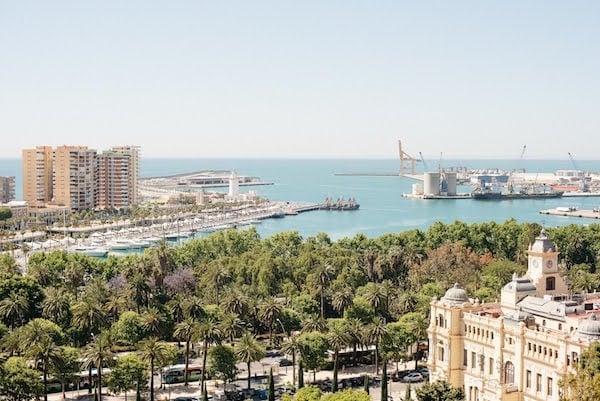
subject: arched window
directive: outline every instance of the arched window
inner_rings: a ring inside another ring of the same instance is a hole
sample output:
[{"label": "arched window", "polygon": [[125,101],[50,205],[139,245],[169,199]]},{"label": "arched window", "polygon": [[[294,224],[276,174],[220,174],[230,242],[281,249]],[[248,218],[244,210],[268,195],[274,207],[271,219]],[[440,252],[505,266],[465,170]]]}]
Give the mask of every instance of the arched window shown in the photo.
[{"label": "arched window", "polygon": [[509,361],[505,363],[504,372],[504,383],[507,384],[514,384],[514,365]]},{"label": "arched window", "polygon": [[555,277],[547,277],[546,280],[546,290],[549,291],[555,290]]}]

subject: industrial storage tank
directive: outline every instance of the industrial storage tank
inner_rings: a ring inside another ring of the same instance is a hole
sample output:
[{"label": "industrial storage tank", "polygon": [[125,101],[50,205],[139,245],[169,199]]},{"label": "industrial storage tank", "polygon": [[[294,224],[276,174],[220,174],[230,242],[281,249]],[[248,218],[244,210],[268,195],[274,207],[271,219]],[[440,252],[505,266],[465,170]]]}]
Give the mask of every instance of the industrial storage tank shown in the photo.
[{"label": "industrial storage tank", "polygon": [[426,172],[424,175],[424,195],[434,195],[436,196],[440,194],[440,172]]},{"label": "industrial storage tank", "polygon": [[446,187],[447,195],[452,196],[458,195],[457,194],[457,173],[455,172],[447,172],[445,173]]}]

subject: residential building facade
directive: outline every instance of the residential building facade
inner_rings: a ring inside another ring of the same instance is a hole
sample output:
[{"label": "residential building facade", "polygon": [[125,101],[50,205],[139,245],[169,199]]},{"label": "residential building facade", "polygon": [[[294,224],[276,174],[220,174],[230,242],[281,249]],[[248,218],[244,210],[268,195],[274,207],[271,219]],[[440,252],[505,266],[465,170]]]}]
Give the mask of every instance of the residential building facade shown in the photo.
[{"label": "residential building facade", "polygon": [[576,295],[570,293],[558,270],[558,250],[543,230],[528,249],[528,271],[522,278],[516,276],[502,288],[500,302],[484,303],[469,298],[465,290],[456,285],[441,298],[431,301],[431,318],[428,330],[429,340],[428,364],[431,371],[431,380],[446,380],[455,386],[464,388],[467,401],[559,401],[559,383],[573,368],[581,353],[593,342],[600,339],[600,293]]},{"label": "residential building facade", "polygon": [[22,151],[23,200],[27,201],[30,207],[42,207],[46,204],[52,201],[53,195],[53,150],[51,146],[39,146],[34,149],[26,149]]},{"label": "residential building facade", "polygon": [[65,206],[72,210],[83,210],[95,208],[94,200],[95,184],[96,151],[83,146],[59,146],[54,150],[53,165],[53,198],[52,203],[61,206]]},{"label": "residential building facade", "polygon": [[139,177],[139,146],[119,146],[101,154],[85,146],[68,146],[64,145],[55,148],[44,146],[23,150],[23,198],[32,208],[42,208],[50,205],[63,206],[73,211],[101,208],[120,208],[136,205],[140,202],[138,181]]},{"label": "residential building facade", "polygon": [[8,177],[0,176],[0,203],[7,203],[15,199],[15,176]]}]

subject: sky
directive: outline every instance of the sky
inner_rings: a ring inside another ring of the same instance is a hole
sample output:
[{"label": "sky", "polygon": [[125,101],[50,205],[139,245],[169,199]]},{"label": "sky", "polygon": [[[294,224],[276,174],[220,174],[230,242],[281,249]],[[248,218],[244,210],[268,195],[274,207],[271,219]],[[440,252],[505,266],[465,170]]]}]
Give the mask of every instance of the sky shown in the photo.
[{"label": "sky", "polygon": [[43,145],[86,145],[99,151],[121,144],[141,146],[142,157],[321,158],[396,158],[398,139],[413,156],[464,158],[518,158],[526,145],[528,158],[567,159],[569,151],[578,159],[600,159],[600,1],[505,0],[501,1],[356,1],[352,0],[254,1],[158,1],[146,0],[60,1],[0,0],[0,158],[20,158],[22,149]]}]

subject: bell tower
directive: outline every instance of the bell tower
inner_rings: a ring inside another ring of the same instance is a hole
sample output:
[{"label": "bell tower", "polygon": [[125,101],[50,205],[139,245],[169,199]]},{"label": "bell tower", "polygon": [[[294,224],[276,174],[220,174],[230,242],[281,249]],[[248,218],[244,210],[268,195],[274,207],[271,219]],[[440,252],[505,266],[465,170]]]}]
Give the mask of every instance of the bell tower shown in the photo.
[{"label": "bell tower", "polygon": [[528,268],[526,276],[531,279],[537,289],[539,296],[548,295],[568,294],[568,289],[559,273],[558,264],[558,257],[559,253],[543,228],[539,236],[535,239],[534,243],[529,246],[528,252]]}]

